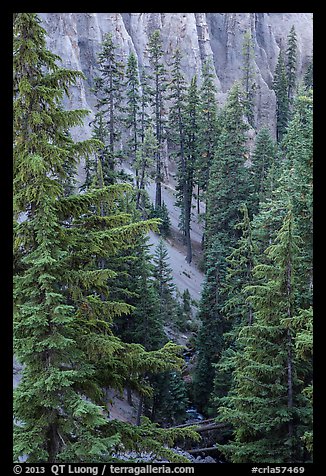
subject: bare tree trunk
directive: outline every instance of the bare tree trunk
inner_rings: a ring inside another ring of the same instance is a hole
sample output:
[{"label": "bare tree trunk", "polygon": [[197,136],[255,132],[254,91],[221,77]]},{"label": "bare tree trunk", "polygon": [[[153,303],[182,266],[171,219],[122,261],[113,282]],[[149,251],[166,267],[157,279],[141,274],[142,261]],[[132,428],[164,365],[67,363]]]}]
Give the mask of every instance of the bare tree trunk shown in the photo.
[{"label": "bare tree trunk", "polygon": [[134,405],[133,404],[132,397],[132,392],[130,388],[131,387],[127,387],[127,401],[130,406]]},{"label": "bare tree trunk", "polygon": [[200,212],[200,188],[198,183],[197,188],[197,213],[199,216]]},{"label": "bare tree trunk", "polygon": [[143,409],[143,401],[144,399],[142,395],[141,394],[139,401],[137,412],[136,423],[137,426],[140,426],[140,421]]}]

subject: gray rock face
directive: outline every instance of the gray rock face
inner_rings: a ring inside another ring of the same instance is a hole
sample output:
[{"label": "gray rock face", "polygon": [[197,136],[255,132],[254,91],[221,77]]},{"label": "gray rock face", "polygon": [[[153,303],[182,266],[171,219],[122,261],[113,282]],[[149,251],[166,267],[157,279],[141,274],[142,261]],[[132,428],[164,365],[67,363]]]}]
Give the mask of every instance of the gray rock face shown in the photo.
[{"label": "gray rock face", "polygon": [[[127,57],[132,50],[137,55],[139,66],[148,66],[148,55],[146,47],[150,34],[156,29],[160,30],[167,62],[172,51],[178,46],[183,54],[182,67],[188,81],[195,73],[200,77],[202,62],[211,56],[214,64],[218,91],[218,100],[222,104],[233,82],[241,77],[243,35],[246,30],[251,29],[255,51],[255,78],[257,85],[257,121],[259,127],[267,125],[273,134],[275,130],[275,94],[271,88],[273,75],[280,47],[285,46],[291,26],[295,25],[298,41],[298,76],[302,75],[312,53],[313,34],[312,29],[313,13],[39,13],[43,25],[48,33],[48,45],[52,51],[60,55],[64,66],[83,71],[87,79],[72,90],[71,96],[66,105],[70,107],[81,107],[93,110],[95,102],[94,96],[90,90],[93,76],[96,71],[96,56],[105,33],[112,32],[120,51],[121,57]],[[90,135],[86,125],[82,137]]]}]

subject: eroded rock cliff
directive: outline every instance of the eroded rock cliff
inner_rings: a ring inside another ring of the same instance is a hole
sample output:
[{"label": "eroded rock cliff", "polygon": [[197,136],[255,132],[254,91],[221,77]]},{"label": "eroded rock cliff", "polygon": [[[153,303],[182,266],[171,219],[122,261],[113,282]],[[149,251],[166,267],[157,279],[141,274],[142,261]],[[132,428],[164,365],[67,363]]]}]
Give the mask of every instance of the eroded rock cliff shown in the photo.
[{"label": "eroded rock cliff", "polygon": [[[182,67],[188,81],[196,73],[199,77],[203,61],[211,56],[214,65],[218,92],[218,100],[222,104],[232,83],[241,77],[243,36],[246,30],[250,30],[254,41],[255,57],[255,79],[257,87],[256,104],[256,116],[258,127],[266,125],[275,133],[275,94],[271,88],[274,71],[280,47],[285,46],[291,26],[295,26],[298,42],[298,76],[302,75],[312,54],[313,31],[312,26],[312,13],[41,13],[40,17],[48,34],[48,45],[52,51],[60,55],[64,66],[83,71],[87,79],[72,90],[71,96],[66,105],[70,108],[80,107],[94,110],[95,99],[91,89],[94,74],[96,70],[96,57],[105,33],[109,32],[113,34],[122,57],[127,57],[132,50],[137,55],[139,66],[148,65],[148,55],[146,47],[150,34],[156,29],[160,29],[167,63],[172,51],[178,46],[183,54]],[[88,122],[83,129],[76,132],[76,138],[82,134],[84,138],[89,136]]]}]

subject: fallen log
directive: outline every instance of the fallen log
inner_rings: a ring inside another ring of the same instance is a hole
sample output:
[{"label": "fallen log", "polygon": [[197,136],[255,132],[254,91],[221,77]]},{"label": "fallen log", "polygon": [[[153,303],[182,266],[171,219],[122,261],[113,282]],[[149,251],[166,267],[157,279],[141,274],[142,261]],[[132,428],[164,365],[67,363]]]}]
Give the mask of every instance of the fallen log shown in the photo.
[{"label": "fallen log", "polygon": [[227,423],[211,423],[213,424],[209,424],[202,426],[197,427],[199,428],[195,428],[195,431],[199,433],[211,430],[220,429],[229,426],[229,424]]},{"label": "fallen log", "polygon": [[[170,428],[178,428],[193,427],[195,431],[199,433],[212,430],[224,428],[229,426],[229,424],[224,422],[215,422],[214,419],[209,419],[211,420],[206,420],[199,423],[186,424],[177,426]],[[212,423],[205,423],[207,422],[214,422]]]},{"label": "fallen log", "polygon": [[214,422],[215,420],[214,418],[210,418],[212,419],[202,420],[197,422],[191,423],[186,423],[172,427],[170,428],[179,428],[191,426],[199,425],[207,423]]},{"label": "fallen log", "polygon": [[218,450],[218,448],[214,446],[213,447],[199,448],[197,449],[187,450],[186,449],[187,453],[192,454],[209,452],[211,451]]}]

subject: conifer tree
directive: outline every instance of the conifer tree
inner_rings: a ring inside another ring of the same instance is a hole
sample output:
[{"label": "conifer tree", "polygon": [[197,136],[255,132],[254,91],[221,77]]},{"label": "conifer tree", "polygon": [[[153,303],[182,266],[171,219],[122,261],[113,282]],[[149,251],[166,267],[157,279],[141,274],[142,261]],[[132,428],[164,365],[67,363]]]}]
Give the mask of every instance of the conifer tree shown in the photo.
[{"label": "conifer tree", "polygon": [[112,34],[108,33],[104,37],[100,52],[98,56],[97,62],[100,75],[94,78],[94,91],[98,101],[96,107],[102,119],[101,120],[106,128],[104,145],[107,146],[105,160],[105,165],[103,169],[106,184],[114,184],[116,175],[115,167],[116,157],[116,146],[119,139],[122,120],[122,90],[124,75],[124,64],[118,59],[117,48],[114,44]]},{"label": "conifer tree", "polygon": [[156,393],[154,396],[155,404],[155,419],[165,425],[175,425],[184,423],[186,416],[186,410],[189,403],[187,395],[187,392],[185,383],[180,372],[171,371],[173,372],[167,372],[159,376],[160,381],[156,388]]},{"label": "conifer tree", "polygon": [[313,238],[313,109],[312,111],[313,103],[312,90],[306,92],[300,88],[298,94],[294,102],[293,115],[288,127],[288,131],[283,142],[283,151],[287,160],[284,172],[284,181],[290,195],[298,234],[302,237],[302,241],[299,245],[300,249],[300,282],[299,286],[301,299],[300,307],[305,308],[309,308],[312,304],[313,279],[312,264]]},{"label": "conifer tree", "polygon": [[110,447],[117,439],[103,438],[102,443],[96,434],[105,421],[98,406],[83,400],[78,390],[83,382],[86,386],[95,373],[86,360],[83,366],[84,353],[74,345],[77,339],[76,330],[73,326],[73,307],[65,301],[62,289],[62,264],[67,255],[62,242],[63,238],[56,211],[56,202],[63,194],[62,181],[65,177],[64,163],[68,156],[73,160],[91,150],[95,146],[91,142],[75,143],[64,132],[70,127],[81,124],[86,112],[82,110],[65,112],[59,105],[64,94],[82,75],[78,72],[60,68],[57,64],[59,58],[48,51],[45,44],[45,33],[36,14],[15,14],[14,30],[14,210],[16,219],[23,213],[27,213],[27,220],[15,225],[15,248],[20,249],[21,268],[15,278],[15,289],[16,309],[14,326],[15,352],[19,361],[25,365],[21,382],[15,394],[14,410],[16,419],[20,422],[15,428],[15,459],[24,453],[30,462],[55,461],[60,453],[64,455],[68,445],[78,450],[76,443],[67,439],[67,433],[74,432],[85,452],[99,454],[105,450],[109,453]]},{"label": "conifer tree", "polygon": [[[199,98],[197,86],[197,79],[194,75],[189,86],[185,100],[185,154],[184,175],[182,175],[183,171],[182,167],[177,170],[177,182],[178,202],[181,210],[180,221],[185,234],[187,247],[187,254],[186,259],[190,264],[192,260],[192,246],[190,233],[192,216],[192,201],[195,178],[196,165],[198,161],[199,134],[198,130],[199,126]],[[184,199],[181,198],[181,191]]]},{"label": "conifer tree", "polygon": [[222,311],[229,326],[229,331],[224,334],[224,346],[221,358],[218,363],[214,365],[215,371],[214,386],[214,390],[211,397],[214,406],[218,407],[232,385],[232,374],[234,371],[237,357],[242,350],[237,339],[243,326],[250,326],[253,322],[253,312],[252,305],[246,301],[247,293],[244,288],[252,283],[252,272],[256,258],[257,251],[253,239],[251,225],[246,204],[240,208],[243,215],[242,221],[237,224],[236,228],[241,231],[241,235],[235,247],[232,248],[230,255],[226,257],[226,262],[227,266],[225,280],[221,292],[224,296],[224,304]]},{"label": "conifer tree", "polygon": [[149,178],[153,176],[153,168],[155,164],[155,158],[157,151],[158,145],[155,136],[151,127],[148,127],[145,131],[143,141],[138,147],[136,155],[135,166],[135,170],[137,171],[138,183],[138,187],[136,200],[136,204],[137,208],[145,208],[145,188],[148,184]]},{"label": "conifer tree", "polygon": [[251,171],[253,174],[253,179],[255,183],[255,198],[254,196],[255,204],[253,212],[257,211],[259,203],[263,201],[267,195],[268,190],[270,191],[271,187],[270,182],[270,175],[269,170],[274,165],[276,158],[276,146],[271,137],[269,130],[264,126],[258,133],[256,137],[255,146],[252,156],[253,165]]},{"label": "conifer tree", "polygon": [[275,92],[276,98],[276,133],[277,141],[280,142],[285,132],[289,117],[289,108],[288,85],[288,80],[285,62],[284,57],[284,53],[281,49],[280,51],[277,62],[273,80],[273,88]]},{"label": "conifer tree", "polygon": [[175,301],[174,296],[175,290],[175,286],[173,282],[172,269],[169,265],[168,260],[168,252],[166,247],[162,238],[161,238],[156,248],[153,258],[154,271],[153,272],[155,289],[157,290],[158,296],[158,304],[159,314],[164,323],[171,321],[172,315],[174,311]]},{"label": "conifer tree", "polygon": [[245,106],[243,102],[243,90],[236,82],[230,91],[221,119],[221,131],[211,168],[207,194],[206,224],[205,229],[207,251],[217,235],[220,239],[221,244],[228,248],[236,243],[239,234],[235,226],[240,220],[240,206],[248,200],[252,187],[249,178],[249,169],[245,167],[246,155],[246,133],[248,126],[244,120]]},{"label": "conifer tree", "polygon": [[177,311],[177,316],[176,320],[177,328],[181,331],[185,331],[189,322],[192,318],[192,308],[191,310],[192,301],[190,293],[188,289],[187,287],[181,295],[181,301],[179,304]]},{"label": "conifer tree", "polygon": [[214,370],[212,365],[220,359],[223,346],[223,333],[228,330],[229,325],[225,320],[222,311],[223,303],[223,295],[221,291],[225,277],[226,265],[226,257],[229,253],[231,247],[235,245],[239,236],[239,231],[235,227],[240,218],[240,206],[248,200],[251,185],[248,178],[248,169],[244,168],[246,133],[248,126],[244,121],[244,106],[242,102],[242,94],[239,84],[235,84],[229,94],[228,100],[223,113],[222,125],[214,160],[211,166],[207,194],[205,237],[205,281],[200,306],[199,316],[202,321],[202,326],[198,335],[198,358],[194,377],[196,402],[202,409],[208,406],[209,396],[213,389]]},{"label": "conifer tree", "polygon": [[231,462],[299,462],[302,457],[302,446],[299,422],[306,413],[300,394],[301,381],[294,355],[293,323],[295,298],[296,267],[298,252],[297,242],[299,238],[294,233],[292,210],[288,209],[274,243],[266,249],[266,254],[269,259],[268,263],[255,265],[254,272],[255,284],[248,286],[249,298],[254,310],[254,323],[250,326],[244,326],[239,334],[239,345],[243,347],[243,352],[236,358],[234,375],[234,388],[225,399],[226,405],[220,408],[220,417],[234,425],[235,440],[225,445],[220,445],[221,451],[230,457]]},{"label": "conifer tree", "polygon": [[181,57],[180,50],[177,49],[173,56],[173,62],[171,71],[170,92],[169,100],[171,100],[169,120],[169,137],[175,148],[175,154],[177,158],[177,204],[180,209],[180,217],[179,226],[182,232],[187,251],[186,260],[189,264],[192,260],[192,249],[190,232],[191,214],[191,209],[193,182],[193,175],[194,163],[193,150],[191,141],[195,132],[189,137],[190,132],[190,127],[195,127],[196,115],[194,100],[194,94],[196,94],[195,83],[191,84],[191,96],[187,98],[186,84],[181,71]]},{"label": "conifer tree", "polygon": [[167,341],[163,328],[163,321],[159,311],[158,303],[159,301],[158,291],[155,285],[154,274],[154,264],[150,262],[149,246],[146,242],[148,238],[143,238],[133,251],[133,259],[129,266],[129,280],[134,280],[133,293],[130,302],[135,308],[128,317],[127,327],[122,336],[126,342],[134,342],[142,344],[146,350],[156,350],[162,347]]},{"label": "conifer tree", "polygon": [[212,62],[209,60],[203,64],[202,73],[202,82],[199,93],[200,99],[198,127],[199,125],[198,138],[198,154],[196,168],[197,194],[197,212],[199,215],[199,203],[202,191],[202,199],[205,199],[205,193],[208,185],[209,169],[213,159],[217,142],[218,135],[217,114],[216,87],[214,83],[214,78],[212,70]]},{"label": "conifer tree", "polygon": [[308,64],[306,71],[304,75],[304,85],[306,88],[308,90],[313,88],[313,61],[312,58]]},{"label": "conifer tree", "polygon": [[141,97],[140,102],[140,132],[141,142],[144,142],[145,133],[147,129],[154,127],[153,123],[153,119],[149,112],[150,107],[151,89],[150,84],[149,86],[150,81],[150,77],[146,73],[144,68],[141,69],[140,76]]},{"label": "conifer tree", "polygon": [[244,35],[242,50],[243,61],[242,70],[243,71],[242,84],[245,94],[246,116],[247,114],[248,121],[251,126],[254,127],[254,103],[255,85],[254,78],[255,78],[254,65],[253,64],[255,55],[253,42],[251,32],[249,29]]},{"label": "conifer tree", "polygon": [[[125,344],[112,334],[111,327],[115,316],[130,312],[131,306],[123,302],[108,300],[108,279],[114,279],[115,273],[109,269],[98,269],[99,258],[117,254],[125,247],[131,246],[135,237],[147,232],[149,228],[146,223],[130,223],[128,216],[113,213],[128,187],[124,185],[101,188],[79,195],[64,196],[64,187],[67,171],[64,166],[68,157],[73,161],[93,152],[99,144],[93,140],[74,143],[66,132],[72,126],[81,125],[87,110],[64,111],[60,103],[65,93],[83,74],[57,66],[59,58],[46,49],[45,33],[36,14],[22,13],[14,16],[14,250],[16,254],[14,285],[15,308],[14,323],[14,348],[18,361],[24,365],[21,382],[15,391],[14,406],[15,427],[14,432],[14,457],[16,461],[24,454],[28,462],[95,462],[112,461],[112,452],[120,445],[130,450],[137,446],[176,458],[164,445],[178,436],[175,432],[163,433],[146,423],[133,433],[131,425],[109,422],[105,416],[103,388],[121,389],[132,380],[139,392],[149,393],[148,385],[139,377],[146,371],[166,371],[178,365],[177,348],[171,344],[149,354],[141,345]],[[104,203],[113,212],[111,216],[94,215],[94,210]]]},{"label": "conifer tree", "polygon": [[165,137],[165,124],[166,120],[165,103],[166,90],[167,86],[166,70],[162,60],[163,55],[162,42],[159,30],[155,30],[150,36],[148,46],[149,60],[151,68],[151,74],[149,75],[150,83],[150,87],[149,91],[150,95],[150,102],[153,109],[155,137],[157,142],[157,148],[155,160],[156,162],[156,175],[155,180],[156,184],[155,209],[162,206],[162,201],[161,184],[163,180],[162,159],[162,151],[163,141]]},{"label": "conifer tree", "polygon": [[137,153],[140,141],[141,129],[140,125],[141,109],[140,80],[139,82],[137,58],[134,53],[131,52],[128,59],[126,70],[126,93],[125,124],[130,133],[130,139],[128,144],[129,154],[135,169],[136,181],[136,186],[138,190],[140,188],[138,175],[139,173],[138,168],[135,166],[137,157]]},{"label": "conifer tree", "polygon": [[288,37],[288,41],[286,61],[286,65],[288,84],[288,98],[291,105],[292,103],[296,85],[297,60],[297,38],[295,28],[292,24]]}]

